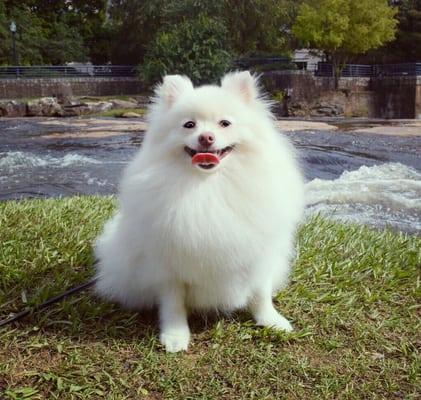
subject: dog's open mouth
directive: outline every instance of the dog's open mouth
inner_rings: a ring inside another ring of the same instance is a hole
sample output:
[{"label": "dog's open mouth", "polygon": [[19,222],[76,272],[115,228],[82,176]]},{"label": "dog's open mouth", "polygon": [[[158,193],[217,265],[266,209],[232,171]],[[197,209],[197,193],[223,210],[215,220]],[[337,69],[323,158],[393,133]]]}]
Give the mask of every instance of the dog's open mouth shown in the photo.
[{"label": "dog's open mouth", "polygon": [[211,150],[212,149],[202,150],[196,150],[191,148],[187,146],[184,147],[185,152],[190,155],[192,160],[192,164],[197,166],[203,169],[207,169],[208,170],[213,168],[219,164],[220,160],[230,153],[234,149],[234,145],[230,145],[221,149],[217,149]]}]

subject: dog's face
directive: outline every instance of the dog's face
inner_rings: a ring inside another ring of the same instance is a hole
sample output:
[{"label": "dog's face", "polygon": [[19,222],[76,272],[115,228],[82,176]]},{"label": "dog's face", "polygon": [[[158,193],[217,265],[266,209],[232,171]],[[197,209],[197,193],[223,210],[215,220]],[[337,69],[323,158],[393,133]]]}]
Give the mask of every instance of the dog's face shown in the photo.
[{"label": "dog's face", "polygon": [[240,152],[255,144],[255,129],[256,113],[268,113],[264,103],[258,100],[258,93],[255,80],[247,71],[228,75],[223,78],[221,86],[205,86],[194,88],[191,82],[188,78],[176,75],[165,77],[163,84],[157,89],[157,100],[156,107],[152,111],[151,125],[156,129],[150,135],[157,135],[157,144],[167,149],[169,154],[177,158],[176,162],[180,162],[202,172],[213,172],[225,166]]}]

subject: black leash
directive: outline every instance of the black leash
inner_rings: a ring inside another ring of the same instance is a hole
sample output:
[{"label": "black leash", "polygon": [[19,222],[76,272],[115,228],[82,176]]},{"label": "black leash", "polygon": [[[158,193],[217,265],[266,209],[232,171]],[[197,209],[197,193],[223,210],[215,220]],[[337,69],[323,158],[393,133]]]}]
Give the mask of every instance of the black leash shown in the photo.
[{"label": "black leash", "polygon": [[94,278],[86,282],[77,286],[71,288],[60,294],[49,299],[42,303],[31,308],[26,309],[17,313],[10,317],[0,321],[0,328],[4,326],[19,320],[30,314],[34,313],[60,301],[65,298],[73,294],[83,290],[90,287],[94,285],[98,278]]}]

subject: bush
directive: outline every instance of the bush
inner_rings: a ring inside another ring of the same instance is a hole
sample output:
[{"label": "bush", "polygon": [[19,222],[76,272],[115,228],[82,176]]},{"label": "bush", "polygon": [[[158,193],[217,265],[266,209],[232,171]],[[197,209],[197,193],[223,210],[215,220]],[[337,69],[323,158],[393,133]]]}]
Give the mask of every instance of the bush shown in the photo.
[{"label": "bush", "polygon": [[160,80],[165,74],[181,74],[189,76],[193,82],[197,84],[213,82],[229,69],[232,64],[231,56],[228,50],[227,39],[227,31],[224,25],[212,18],[203,15],[193,20],[186,20],[171,30],[159,32],[148,48],[144,62],[139,68],[140,77],[145,83],[150,84]]}]

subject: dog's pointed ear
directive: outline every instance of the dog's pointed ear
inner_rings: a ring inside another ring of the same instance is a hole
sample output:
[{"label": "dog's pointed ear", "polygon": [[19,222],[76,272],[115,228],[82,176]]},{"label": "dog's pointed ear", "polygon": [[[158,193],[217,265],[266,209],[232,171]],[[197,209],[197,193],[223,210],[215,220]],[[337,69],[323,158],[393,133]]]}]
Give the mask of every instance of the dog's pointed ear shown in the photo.
[{"label": "dog's pointed ear", "polygon": [[251,75],[249,71],[244,71],[240,72],[229,73],[224,76],[221,82],[221,87],[239,95],[244,101],[248,103],[258,98],[259,94],[257,83],[257,79]]},{"label": "dog's pointed ear", "polygon": [[166,108],[170,108],[181,94],[187,91],[193,90],[193,85],[189,78],[185,76],[177,75],[167,75],[163,78],[163,82],[156,90],[156,94],[159,100],[162,101]]}]

